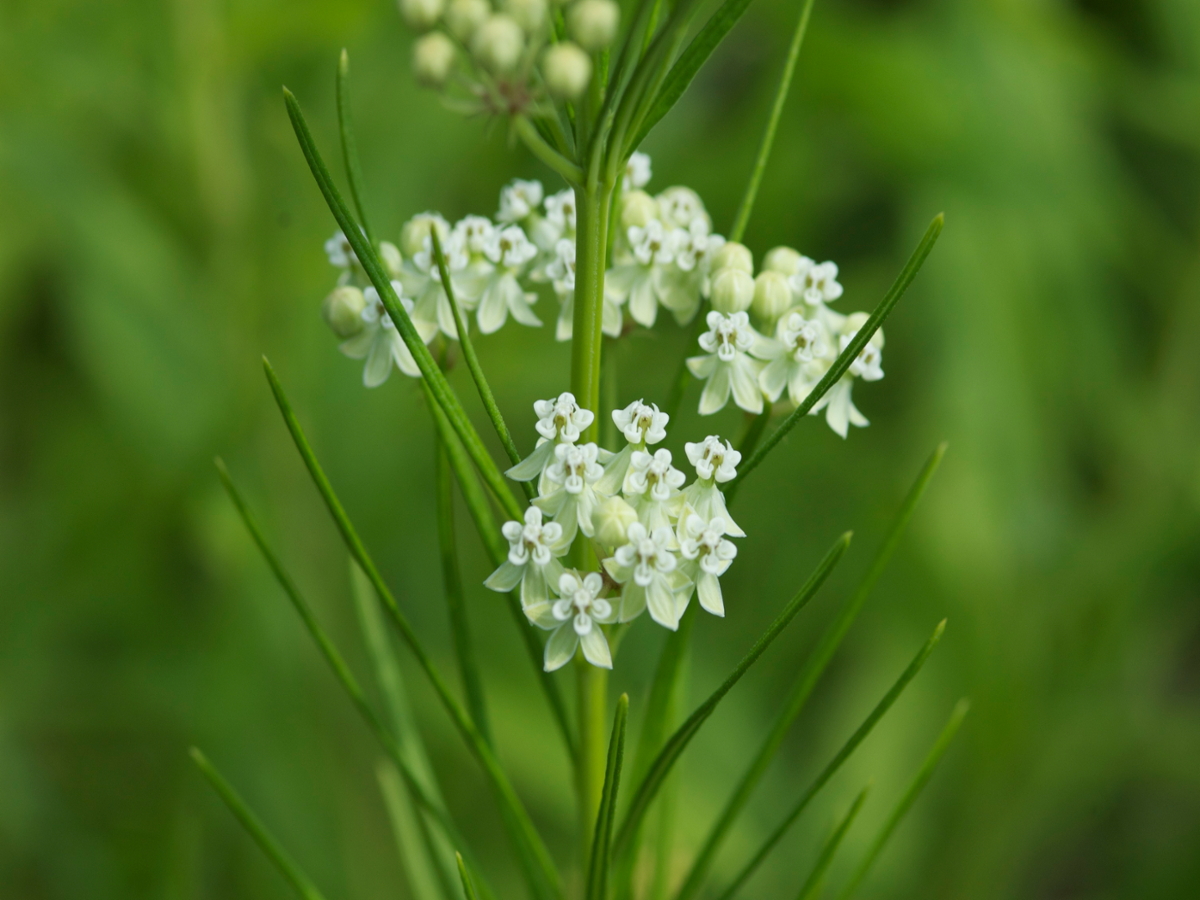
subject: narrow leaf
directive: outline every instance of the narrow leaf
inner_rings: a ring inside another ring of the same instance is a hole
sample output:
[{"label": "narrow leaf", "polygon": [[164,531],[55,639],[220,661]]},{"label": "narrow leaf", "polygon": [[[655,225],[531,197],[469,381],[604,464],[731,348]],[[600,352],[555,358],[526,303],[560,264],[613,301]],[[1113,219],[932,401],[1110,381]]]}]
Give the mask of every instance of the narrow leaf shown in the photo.
[{"label": "narrow leaf", "polygon": [[916,276],[940,235],[944,224],[944,216],[940,213],[931,223],[917,248],[884,298],[825,375],[799,405],[764,442],[748,461],[743,463],[737,476],[730,484],[726,492],[728,498],[732,492],[762,461],[765,457],[842,377],[870,339],[883,323]]},{"label": "narrow leaf", "polygon": [[310,169],[328,205],[409,350],[433,396],[447,417],[481,475],[508,514],[520,519],[521,507],[485,447],[452,388],[415,329],[407,312],[402,306],[374,249],[357,226],[320,155],[296,98],[285,88],[285,102],[293,128]]},{"label": "narrow leaf", "polygon": [[465,900],[478,900],[477,896],[465,863],[461,853],[457,853],[456,858],[461,881],[465,898]]},{"label": "narrow leaf", "polygon": [[595,827],[588,874],[586,900],[605,900],[607,893],[607,880],[610,868],[610,852],[616,804],[623,761],[628,707],[628,694],[622,694],[618,701],[608,751],[603,788]]},{"label": "narrow leaf", "polygon": [[631,841],[663,781],[688,744],[724,697],[758,659],[818,590],[849,546],[851,535],[848,531],[837,540],[805,584],[727,678],[704,703],[700,705],[668,741],[639,785],[616,838],[614,849],[617,854],[623,854],[629,850]]},{"label": "narrow leaf", "polygon": [[380,790],[391,825],[409,890],[415,900],[454,900],[458,890],[448,891],[443,881],[441,867],[437,864],[435,840],[415,802],[413,802],[399,773],[390,761],[382,758],[375,769]]},{"label": "narrow leaf", "polygon": [[537,896],[561,896],[561,883],[549,853],[506,775],[473,721],[455,697],[401,610],[349,519],[303,432],[279,381],[268,363],[264,360],[265,369],[278,405],[296,446],[349,551],[367,576],[385,610],[427,677],[447,712],[484,771],[497,798],[503,819],[518,851],[518,856],[531,888]]},{"label": "narrow leaf", "polygon": [[376,244],[366,213],[364,179],[359,161],[354,133],[350,96],[348,52],[343,48],[339,60],[336,88],[337,109],[342,148],[347,178],[361,225],[371,243]]},{"label": "narrow leaf", "polygon": [[889,815],[865,856],[844,888],[838,895],[838,900],[848,900],[860,884],[895,829],[931,777],[935,768],[959,729],[969,709],[970,703],[964,698],[958,702],[952,714],[913,780]]},{"label": "narrow leaf", "polygon": [[824,845],[810,874],[799,892],[798,900],[812,900],[819,895],[826,874],[839,846],[865,801],[870,789],[869,784],[859,794],[850,809]]},{"label": "narrow leaf", "polygon": [[722,894],[720,900],[729,900],[757,868],[800,815],[814,797],[869,734],[922,667],[943,633],[946,622],[943,620],[892,687],[814,781],[731,884]]},{"label": "narrow leaf", "polygon": [[324,900],[323,896],[313,883],[299,868],[278,842],[266,829],[259,818],[251,811],[237,792],[217,771],[198,748],[192,747],[190,753],[195,763],[207,780],[211,783],[227,806],[266,855],[303,900]]},{"label": "narrow leaf", "polygon": [[873,560],[854,593],[822,636],[816,647],[807,658],[772,729],[731,795],[696,857],[675,900],[692,900],[699,892],[724,839],[781,746],[789,728],[804,707],[813,690],[893,555],[918,503],[947,450],[944,442],[931,454],[904,500]]}]

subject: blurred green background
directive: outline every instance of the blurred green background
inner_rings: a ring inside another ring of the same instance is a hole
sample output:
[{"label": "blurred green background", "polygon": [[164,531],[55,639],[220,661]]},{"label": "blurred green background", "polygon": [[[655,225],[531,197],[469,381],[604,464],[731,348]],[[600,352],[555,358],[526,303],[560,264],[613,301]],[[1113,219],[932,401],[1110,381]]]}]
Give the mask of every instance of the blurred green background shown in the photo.
[{"label": "blurred green background", "polygon": [[[933,214],[947,212],[945,236],[887,328],[886,379],[855,394],[873,425],[843,442],[816,421],[805,422],[745,487],[737,515],[750,534],[727,581],[728,619],[700,621],[691,660],[693,703],[722,678],[839,531],[853,526],[857,540],[839,574],[727,702],[687,755],[681,785],[682,868],[767,726],[800,659],[850,588],[925,455],[944,437],[952,448],[901,550],[719,859],[721,885],[882,693],[942,616],[950,623],[935,657],[743,896],[792,897],[830,823],[871,775],[876,788],[834,872],[838,884],[963,694],[975,704],[959,740],[861,892],[864,898],[1176,898],[1200,895],[1200,7],[1189,0],[820,0],[747,242],[759,253],[782,242],[842,265],[843,309],[872,308]],[[333,277],[320,246],[334,228],[295,146],[280,98],[281,82],[297,92],[327,153],[335,151],[333,76],[338,49],[350,48],[360,143],[375,221],[392,233],[415,211],[492,213],[498,188],[513,175],[549,177],[499,130],[448,113],[408,75],[408,35],[383,0],[106,0],[9,0],[0,6],[0,896],[6,898],[284,898],[289,891],[196,774],[185,748],[198,743],[238,785],[332,899],[409,897],[373,774],[377,753],[234,517],[209,461],[222,453],[327,625],[365,675],[343,552],[269,399],[258,356],[270,355],[337,487],[410,613],[447,668],[453,667],[430,520],[431,437],[414,383],[398,378],[368,393],[317,315]],[[798,5],[759,0],[649,143],[656,189],[681,182],[701,191],[721,231],[733,218]],[[499,598],[475,587],[468,599],[504,760],[557,851],[569,853],[573,803],[556,738]],[[414,672],[411,687],[446,793],[505,897],[520,894],[488,790]],[[523,447],[531,441],[531,401],[566,387],[567,353],[549,335],[512,326],[478,346]],[[679,329],[663,327],[621,345],[621,400],[661,397],[681,349]],[[662,632],[643,624],[625,643],[613,683],[632,692],[635,724]],[[681,415],[670,444],[742,426],[736,410],[708,422]],[[463,570],[474,585],[488,572],[475,536],[464,529]]]}]

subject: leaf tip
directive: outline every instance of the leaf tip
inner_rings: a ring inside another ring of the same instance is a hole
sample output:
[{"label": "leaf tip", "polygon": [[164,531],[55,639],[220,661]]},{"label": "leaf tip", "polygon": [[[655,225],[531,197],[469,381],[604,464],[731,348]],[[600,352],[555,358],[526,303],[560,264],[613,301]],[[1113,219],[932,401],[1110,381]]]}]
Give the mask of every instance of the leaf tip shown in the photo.
[{"label": "leaf tip", "polygon": [[342,48],[340,52],[339,61],[339,74],[344,75],[348,74],[349,66],[348,50],[346,48]]},{"label": "leaf tip", "polygon": [[207,759],[201,750],[195,746],[191,746],[188,751],[194,762],[202,769],[206,767],[208,763]]},{"label": "leaf tip", "polygon": [[954,718],[961,720],[969,711],[971,707],[971,702],[969,698],[963,696],[957,703],[954,710]]},{"label": "leaf tip", "polygon": [[936,640],[940,639],[946,627],[949,618],[943,618],[936,627],[934,632],[933,637]]}]

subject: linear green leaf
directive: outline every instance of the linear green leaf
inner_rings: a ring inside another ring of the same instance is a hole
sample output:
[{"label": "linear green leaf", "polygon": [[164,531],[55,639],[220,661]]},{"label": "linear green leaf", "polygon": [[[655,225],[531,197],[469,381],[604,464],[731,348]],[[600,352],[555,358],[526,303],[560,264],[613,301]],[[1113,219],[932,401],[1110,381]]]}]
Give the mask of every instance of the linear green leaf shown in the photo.
[{"label": "linear green leaf", "polygon": [[617,703],[609,745],[601,801],[594,830],[594,838],[590,858],[586,896],[587,900],[605,900],[607,893],[607,880],[610,868],[610,852],[615,812],[623,760],[629,699],[627,694],[622,694]]},{"label": "linear green leaf", "polygon": [[397,769],[388,759],[380,759],[376,767],[377,781],[392,828],[403,870],[410,892],[416,900],[453,900],[457,892],[446,891],[442,876],[442,868],[437,864],[435,840],[420,810],[412,799]]},{"label": "linear green leaf", "polygon": [[198,748],[192,747],[190,753],[195,763],[205,777],[209,781],[238,820],[297,893],[304,900],[324,900],[323,896],[313,883],[299,868],[278,842],[268,831],[256,815],[251,811],[237,792],[221,775]]},{"label": "linear green leaf", "polygon": [[893,555],[918,504],[944,455],[947,446],[943,442],[929,457],[901,505],[871,563],[853,594],[827,629],[805,662],[771,730],[715,822],[676,896],[676,900],[692,900],[700,891],[718,851],[733,824],[781,746],[789,728],[804,707],[813,690]]},{"label": "linear green leaf", "polygon": [[439,799],[435,799],[432,787],[413,768],[396,738],[382,723],[343,657],[321,626],[295,583],[269,544],[244,499],[234,484],[222,460],[216,459],[215,464],[222,482],[250,535],[343,688],[356,708],[400,772],[419,807],[428,812],[449,837],[458,837],[457,831]]},{"label": "linear green leaf", "polygon": [[853,875],[838,895],[838,900],[847,900],[858,887],[895,829],[931,777],[935,768],[959,729],[970,707],[969,702],[964,698],[958,702],[950,718],[923,763],[917,774],[893,809]]},{"label": "linear green leaf", "polygon": [[[436,429],[442,440],[468,509],[493,565],[499,566],[507,557],[507,547],[477,475],[458,440],[441,410],[427,393],[429,405]],[[570,758],[575,761],[575,742],[570,720],[558,681],[543,669],[544,647],[521,608],[519,597],[515,592],[506,595],[509,611],[527,652],[531,664],[546,696]]]},{"label": "linear green leaf", "polygon": [[849,546],[851,533],[847,532],[836,541],[805,584],[788,603],[780,614],[724,682],[691,715],[670,738],[637,788],[614,844],[614,852],[621,856],[627,851],[655,795],[669,772],[688,744],[724,697],[758,659],[818,590]]},{"label": "linear green leaf", "polygon": [[458,563],[453,504],[453,479],[444,445],[439,438],[435,452],[435,477],[437,528],[445,591],[450,619],[452,637],[471,716],[488,745],[493,745],[482,683],[469,630],[463,585]]},{"label": "linear green leaf", "polygon": [[375,241],[366,211],[364,180],[357,152],[356,140],[354,135],[349,82],[350,77],[348,51],[343,48],[340,55],[336,83],[336,96],[340,135],[347,178],[360,222],[368,240],[374,245]]},{"label": "linear green leaf", "polygon": [[522,511],[508,484],[491,458],[453,390],[414,327],[408,314],[401,304],[373,248],[357,226],[320,155],[296,98],[285,87],[284,92],[288,113],[305,158],[323,196],[409,350],[432,394],[448,419],[484,480],[509,515],[519,519]]},{"label": "linear green leaf", "polygon": [[456,853],[456,859],[465,898],[465,900],[478,900],[478,899],[465,863],[461,853]]},{"label": "linear green leaf", "polygon": [[756,853],[721,896],[720,900],[729,900],[753,873],[820,790],[868,735],[919,671],[940,639],[946,624],[944,619],[897,680],[859,727],[817,777]]},{"label": "linear green leaf", "polygon": [[851,807],[825,843],[814,866],[799,893],[798,900],[812,900],[819,895],[826,874],[839,846],[865,801],[870,789],[868,784],[858,795]]},{"label": "linear green leaf", "polygon": [[264,366],[275,398],[295,444],[349,551],[367,576],[390,618],[427,677],[447,712],[484,771],[496,795],[503,819],[518,851],[519,861],[535,895],[557,897],[562,893],[560,880],[549,853],[523,805],[493,753],[469,715],[456,698],[409,623],[349,519],[303,432],[279,381],[269,363],[264,360]]},{"label": "linear green leaf", "polygon": [[870,339],[881,326],[916,276],[940,235],[944,224],[944,214],[939,214],[932,221],[915,251],[884,298],[813,390],[764,442],[747,462],[743,463],[737,476],[726,490],[727,497],[762,461],[766,456],[841,378]]}]

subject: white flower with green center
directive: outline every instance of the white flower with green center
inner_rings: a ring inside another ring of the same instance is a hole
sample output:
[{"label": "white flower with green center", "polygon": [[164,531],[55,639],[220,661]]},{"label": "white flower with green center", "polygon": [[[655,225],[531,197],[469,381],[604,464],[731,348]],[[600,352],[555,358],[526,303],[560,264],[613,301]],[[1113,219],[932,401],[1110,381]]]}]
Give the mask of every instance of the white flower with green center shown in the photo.
[{"label": "white flower with green center", "polygon": [[710,263],[714,255],[725,243],[724,237],[710,233],[710,226],[706,218],[698,216],[692,220],[687,228],[678,228],[673,232],[675,248],[674,265],[663,272],[657,283],[659,300],[663,307],[670,310],[679,324],[689,324],[699,310],[702,297],[707,293]]},{"label": "white flower with green center", "polygon": [[650,180],[652,175],[650,155],[640,152],[633,152],[626,164],[622,181],[622,190],[626,192],[644,187]]},{"label": "white flower with green center", "polygon": [[698,194],[690,188],[678,186],[666,189],[656,197],[663,222],[668,226],[689,229],[697,218],[701,218],[711,225],[711,221]]},{"label": "white flower with green center", "polygon": [[[415,315],[424,320],[437,323],[442,332],[452,339],[458,339],[456,323],[433,248],[432,239],[428,233],[423,239],[422,248],[403,264],[401,278],[407,293],[416,299]],[[463,311],[474,309],[479,297],[478,289],[472,280],[467,277],[469,261],[464,235],[459,232],[451,232],[443,242],[442,249],[456,299]]]},{"label": "white flower with green center", "polygon": [[[364,325],[364,329],[338,346],[349,358],[366,360],[363,372],[363,384],[370,389],[387,381],[394,363],[406,375],[417,378],[420,374],[417,364],[390,316],[387,312],[376,289],[372,285],[363,291],[365,303],[361,315]],[[428,344],[437,333],[436,324],[415,318],[413,301],[404,295],[403,285],[398,281],[392,281],[391,286],[399,298],[403,309],[408,313],[422,341]]]},{"label": "white flower with green center", "polygon": [[676,499],[685,480],[684,474],[672,465],[672,456],[669,450],[662,447],[652,454],[643,450],[634,450],[631,455],[629,465],[622,484],[622,493],[637,511],[641,522],[652,531],[664,526],[669,526],[672,512],[677,508]]},{"label": "white flower with green center", "polygon": [[611,603],[598,595],[604,590],[604,582],[600,573],[592,572],[582,577],[575,571],[566,571],[560,577],[557,587],[560,599],[542,604],[535,610],[529,611],[530,617],[539,627],[553,631],[545,647],[544,668],[548,673],[559,669],[573,658],[578,648],[582,647],[585,659],[594,666],[612,669],[611,653],[601,625],[614,621],[615,612]]},{"label": "white flower with green center", "polygon": [[502,528],[502,535],[511,543],[507,558],[489,577],[484,583],[487,588],[500,592],[508,592],[520,585],[522,607],[527,611],[547,602],[549,586],[556,585],[564,569],[555,556],[554,548],[561,540],[561,526],[553,522],[543,523],[543,512],[534,505],[525,511],[524,523],[509,520]]},{"label": "white flower with green center", "polygon": [[[864,427],[870,423],[855,406],[852,400],[853,379],[860,378],[866,381],[879,381],[884,375],[881,365],[884,340],[881,328],[871,338],[852,362],[847,372],[814,406],[811,412],[815,414],[824,409],[827,424],[838,434],[844,438],[848,435],[849,425]],[[855,313],[848,317],[839,340],[840,350],[845,350],[868,318],[867,313]]]},{"label": "white flower with green center", "polygon": [[463,247],[471,257],[479,257],[483,255],[487,244],[496,230],[494,223],[485,217],[474,215],[469,215],[455,223],[451,234],[457,235],[462,242]]},{"label": "white flower with green center", "polygon": [[[736,477],[736,467],[741,462],[742,454],[732,447],[731,443],[711,434],[702,442],[685,444],[685,451],[697,474],[696,480],[682,491],[681,500],[684,509],[689,508],[706,522],[718,518],[724,522],[724,533],[737,537],[744,537],[745,533],[728,512],[724,496],[718,485],[730,482]],[[680,512],[680,520],[686,515]]]},{"label": "white flower with green center", "polygon": [[582,445],[560,443],[554,446],[554,461],[544,471],[545,486],[550,489],[533,502],[562,526],[562,534],[555,549],[566,551],[579,530],[589,537],[593,534],[593,514],[601,499],[593,488],[604,472],[598,461],[599,451],[595,442]]},{"label": "white flower with green center", "polygon": [[837,300],[843,293],[843,288],[837,280],[838,268],[836,264],[830,261],[819,263],[803,256],[790,279],[790,284],[798,296],[807,304],[814,307]]},{"label": "white flower with green center", "polygon": [[732,392],[736,405],[749,412],[762,413],[764,400],[757,380],[764,363],[751,358],[751,352],[757,355],[763,352],[762,339],[751,326],[748,315],[744,311],[725,315],[716,311],[710,311],[706,319],[709,331],[699,337],[699,345],[708,355],[689,358],[687,364],[693,375],[706,381],[700,402],[699,411],[701,415],[710,415],[724,408]]},{"label": "white flower with green center", "polygon": [[539,436],[535,451],[504,474],[515,481],[530,481],[539,476],[554,460],[554,449],[557,444],[575,444],[582,434],[593,422],[595,417],[591,411],[580,407],[572,393],[563,391],[557,398],[535,401],[533,407],[538,419],[535,428]]},{"label": "white flower with green center", "polygon": [[537,255],[537,249],[528,239],[520,227],[511,225],[491,233],[484,245],[484,255],[495,268],[485,279],[480,295],[477,317],[481,333],[490,334],[502,327],[510,313],[520,323],[536,327],[542,324],[530,307],[536,300],[536,294],[526,292],[516,280],[525,272],[528,265]]},{"label": "white flower with green center", "polygon": [[515,179],[501,190],[499,209],[496,217],[498,221],[506,223],[517,223],[526,219],[538,209],[542,202],[544,194],[543,184],[536,180]]},{"label": "white flower with green center", "polygon": [[557,231],[560,237],[571,237],[575,235],[577,210],[574,189],[567,188],[557,193],[547,196],[544,202],[545,218]]},{"label": "white flower with green center", "polygon": [[357,258],[351,246],[344,233],[340,230],[324,243],[324,250],[331,265],[337,268],[346,270],[358,264]]},{"label": "white flower with green center", "polygon": [[635,522],[627,528],[628,543],[616,549],[613,555],[603,561],[604,568],[617,583],[623,585],[617,612],[617,621],[629,622],[648,608],[652,618],[661,625],[676,631],[690,588],[690,582],[678,567],[678,560],[672,548],[675,544],[675,537],[669,525],[650,530],[642,522]]},{"label": "white flower with green center", "polygon": [[680,517],[678,539],[681,555],[685,561],[681,567],[694,583],[701,606],[707,611],[718,616],[724,616],[723,598],[719,579],[728,569],[737,553],[737,547],[725,537],[725,520],[719,517],[706,520],[694,513]]},{"label": "white flower with green center", "polygon": [[[545,266],[545,276],[551,280],[560,303],[560,311],[556,326],[556,340],[561,341],[570,341],[573,333],[573,315],[575,284],[576,245],[572,239],[563,238],[558,241],[553,259]],[[623,319],[619,297],[606,289],[602,309],[602,332],[611,337],[619,337],[622,331]]]},{"label": "white flower with green center", "polygon": [[646,327],[652,327],[656,319],[661,286],[673,263],[681,232],[674,229],[668,231],[658,219],[652,219],[643,226],[632,226],[627,229],[628,251],[622,255],[622,261],[607,273],[606,282],[623,303],[627,298],[630,313],[633,319]]},{"label": "white flower with green center", "polygon": [[627,445],[612,457],[605,466],[605,474],[597,486],[597,491],[604,494],[614,494],[621,490],[633,453],[665,439],[669,416],[659,410],[656,404],[646,405],[641,399],[611,413],[613,420],[626,439]]},{"label": "white flower with green center", "polygon": [[763,355],[771,360],[759,375],[759,383],[768,400],[777,401],[786,387],[791,402],[798,404],[804,400],[835,359],[824,323],[817,319],[805,319],[800,312],[793,311],[780,319],[776,329],[777,340],[763,343]]}]

